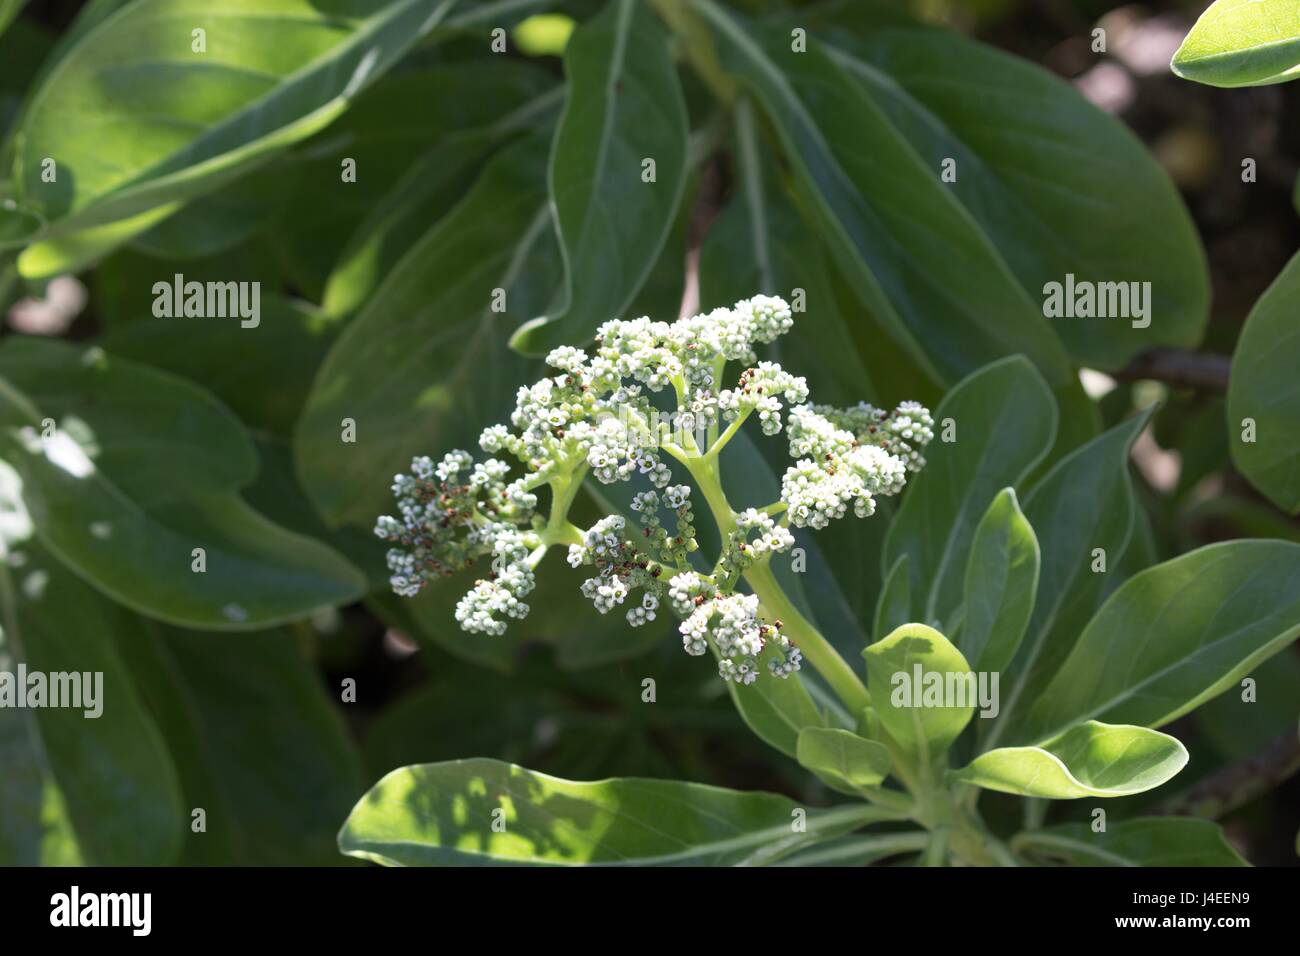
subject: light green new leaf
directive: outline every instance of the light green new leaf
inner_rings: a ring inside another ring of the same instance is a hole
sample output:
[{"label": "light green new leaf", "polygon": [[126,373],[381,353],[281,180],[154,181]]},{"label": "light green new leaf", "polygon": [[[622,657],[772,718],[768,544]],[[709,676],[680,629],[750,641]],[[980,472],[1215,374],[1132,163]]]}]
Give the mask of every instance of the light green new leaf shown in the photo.
[{"label": "light green new leaf", "polygon": [[[335,552],[312,539],[287,532],[252,510],[233,492],[216,493],[195,480],[194,487],[166,489],[147,472],[160,476],[197,474],[194,464],[181,461],[203,437],[185,429],[197,408],[193,401],[170,408],[172,431],[150,431],[157,422],[144,417],[144,430],[131,430],[140,409],[125,398],[132,390],[81,393],[59,423],[0,377],[0,454],[20,476],[22,498],[41,542],[66,564],[108,596],[149,616],[183,626],[222,629],[250,629],[302,616],[319,607],[350,602],[364,590],[364,577]],[[114,374],[136,376],[141,368],[120,360],[104,358],[105,382]],[[159,373],[139,374],[138,383],[175,381]],[[102,444],[85,423],[98,424],[111,441]],[[203,548],[205,571],[195,571],[195,548]],[[174,387],[168,394],[180,397],[186,390]],[[101,470],[97,463],[103,457],[109,465]],[[50,421],[59,426],[45,434]]]},{"label": "light green new leaf", "polygon": [[921,624],[906,624],[864,650],[868,672],[868,686],[874,707],[885,730],[908,752],[917,756],[919,765],[926,766],[945,752],[971,719],[977,699],[975,677],[963,655],[940,632]]},{"label": "light green new leaf", "polygon": [[1194,346],[1200,341],[1208,315],[1209,285],[1204,253],[1191,219],[1170,178],[1123,122],[1092,104],[1071,85],[1037,65],[945,30],[909,29],[875,32],[846,41],[842,33],[831,39],[854,55],[836,54],[834,59],[868,92],[927,165],[933,178],[950,162],[954,178],[944,185],[986,234],[1032,301],[1042,304],[1048,282],[1065,283],[1067,274],[1082,283],[1150,283],[1144,319],[1130,301],[1128,314],[1089,318],[1065,316],[1048,319],[1077,363],[1108,369],[1121,366],[1138,352],[1153,345]]},{"label": "light green new leaf", "polygon": [[[1280,508],[1292,514],[1300,513],[1300,398],[1300,376],[1295,375],[1300,363],[1300,254],[1295,255],[1261,297],[1246,320],[1233,358],[1228,395],[1228,430],[1233,461],[1250,482]],[[1247,436],[1247,419],[1254,423]]]},{"label": "light green new leaf", "polygon": [[[549,187],[566,270],[564,289],[548,313],[522,326],[511,340],[512,346],[526,354],[542,354],[559,345],[589,341],[601,323],[621,316],[654,264],[671,227],[685,183],[688,127],[685,103],[664,30],[640,0],[616,0],[573,32],[564,56],[569,98],[551,149]],[[644,160],[654,160],[654,180],[644,181]]]},{"label": "light green new leaf", "polygon": [[1011,660],[1023,637],[1033,610],[1040,566],[1039,546],[1033,529],[1021,511],[1014,489],[1006,488],[993,500],[974,533],[966,568],[964,613],[958,645],[976,671],[1001,672]]},{"label": "light green new leaf", "polygon": [[1025,500],[1024,515],[1040,541],[1041,566],[1029,629],[1002,677],[1000,714],[992,726],[985,746],[992,746],[1025,720],[1030,705],[1038,698],[1121,573],[1120,563],[1133,533],[1135,510],[1128,462],[1131,446],[1151,416],[1151,409],[1130,418],[1063,458],[1034,486]]},{"label": "light green new leaf", "polygon": [[[799,847],[837,836],[881,818],[879,809],[863,804],[827,810],[805,810],[787,798],[765,793],[746,793],[686,782],[628,778],[589,782],[570,782],[496,760],[475,759],[406,767],[391,772],[357,803],[338,836],[343,853],[388,865],[532,864],[537,865],[751,865],[773,861]],[[804,833],[794,826],[806,812]]]},{"label": "light green new leaf", "polygon": [[[512,317],[517,321],[535,298],[549,294],[551,288],[519,289],[516,284],[550,277],[529,271],[531,257],[549,249],[540,137],[530,137],[497,154],[468,194],[414,245],[339,338],[322,365],[295,434],[295,457],[300,477],[318,509],[331,525],[349,523],[371,528],[377,516],[392,510],[391,475],[406,468],[413,457],[455,447],[474,448],[483,427],[506,418],[515,388],[527,381],[527,363],[504,346],[504,337]],[[344,418],[356,422],[355,443],[340,441]],[[496,289],[506,290],[504,314],[493,310]]]},{"label": "light green new leaf", "polygon": [[881,744],[864,738],[850,731],[837,728],[807,728],[799,733],[796,757],[802,766],[811,771],[833,788],[851,794],[858,794],[862,789],[878,786],[888,774],[892,763],[888,750]]},{"label": "light green new leaf", "polygon": [[1216,0],[1199,18],[1171,60],[1171,70],[1180,77],[1209,85],[1228,88],[1271,84],[1287,81],[1300,75],[1300,7],[1291,0]]},{"label": "light green new leaf", "polygon": [[1186,765],[1189,753],[1178,739],[1144,727],[1108,725],[1088,720],[1037,746],[1000,748],[985,752],[967,766],[950,774],[949,780],[1022,796],[1063,799],[1124,796],[1148,791],[1168,781]]},{"label": "light green new leaf", "polygon": [[[216,9],[209,0],[146,0],[124,6],[99,22],[62,58],[30,101],[20,137],[16,178],[24,200],[44,214],[55,237],[122,220],[212,191],[281,149],[325,127],[345,110],[350,100],[382,74],[447,14],[456,0],[340,0],[325,7],[312,0],[226,0]],[[44,159],[54,159],[56,174],[49,182]],[[199,52],[195,30],[202,30],[203,50]],[[42,259],[40,248],[31,251],[31,262]]]},{"label": "light green new leaf", "polygon": [[1116,590],[1097,613],[1031,711],[1027,728],[1013,734],[1017,742],[1032,742],[1053,736],[1075,723],[1092,719],[1154,727],[1165,724],[1238,683],[1255,665],[1289,645],[1300,632],[1300,545],[1282,541],[1237,540],[1207,546],[1139,573]]},{"label": "light green new leaf", "polygon": [[[14,633],[0,637],[0,658],[7,659],[3,669],[14,675],[22,662],[33,672],[77,674],[82,682],[82,707],[46,706],[28,711],[14,709],[12,700],[0,708],[0,862],[13,865],[86,863],[99,866],[166,865],[175,862],[188,813],[181,795],[176,769],[156,724],[142,702],[132,671],[117,654],[113,642],[143,639],[140,620],[96,593],[31,540],[12,545],[22,563],[0,571],[5,578],[5,602],[14,602]],[[102,675],[102,686],[90,681],[93,674]],[[87,695],[96,697],[93,709]]]},{"label": "light green new leaf", "polygon": [[1052,447],[1058,417],[1051,393],[1036,369],[1022,357],[1013,355],[968,376],[947,394],[934,414],[936,437],[926,451],[926,467],[912,478],[904,502],[887,534],[884,559],[891,569],[902,556],[907,554],[912,605],[910,619],[946,627],[962,603],[967,554],[977,525],[1000,490],[1021,481]]},{"label": "light green new leaf", "polygon": [[1233,867],[1249,865],[1227,842],[1219,825],[1206,820],[1172,817],[1143,817],[1111,824],[1102,832],[1093,832],[1087,824],[1075,823],[1024,832],[1013,838],[1012,846],[1015,851],[1034,860],[1063,863],[1076,866],[1131,867],[1165,867],[1188,866]]}]

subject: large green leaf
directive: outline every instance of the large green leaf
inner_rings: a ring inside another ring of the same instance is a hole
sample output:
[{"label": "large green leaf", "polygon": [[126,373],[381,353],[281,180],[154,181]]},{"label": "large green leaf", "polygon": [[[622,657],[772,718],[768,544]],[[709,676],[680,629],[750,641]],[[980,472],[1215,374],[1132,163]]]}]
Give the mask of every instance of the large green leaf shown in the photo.
[{"label": "large green leaf", "polygon": [[1108,725],[1088,720],[1037,746],[1000,748],[985,752],[967,766],[950,774],[949,779],[993,790],[1025,796],[1058,799],[1125,796],[1153,789],[1168,781],[1188,763],[1187,749],[1175,738],[1144,727]]},{"label": "large green leaf", "polygon": [[[540,354],[560,344],[578,344],[590,339],[601,323],[621,316],[654,264],[670,228],[686,179],[688,115],[664,31],[640,0],[617,0],[575,30],[564,52],[569,97],[551,150],[550,193],[565,262],[565,283],[560,296],[546,314],[519,328],[511,343],[523,352]],[[655,182],[643,182],[643,160],[655,162]]]},{"label": "large green leaf", "polygon": [[[190,474],[194,465],[177,463],[205,438],[185,428],[189,407],[175,406],[169,432],[131,430],[132,405],[115,403],[112,389],[97,393],[94,413],[72,406],[57,429],[42,437],[48,417],[4,379],[0,379],[0,452],[22,479],[22,496],[41,542],[85,579],[116,600],[153,617],[181,625],[225,629],[248,629],[305,615],[317,607],[348,602],[361,594],[365,579],[339,555],[315,541],[283,530],[248,507],[236,494],[201,488],[184,497],[164,496],[161,484],[145,475]],[[96,465],[103,450],[84,422],[100,422],[124,451],[111,472]],[[95,366],[108,380],[117,375],[136,376],[140,367],[115,359],[100,359]],[[192,571],[195,548],[204,548],[205,572]],[[146,384],[166,377],[152,372],[138,380]]]},{"label": "large green leaf", "polygon": [[863,804],[827,810],[805,809],[784,797],[763,793],[747,793],[683,782],[628,778],[591,782],[567,781],[498,761],[477,759],[403,767],[388,774],[356,805],[338,836],[343,853],[388,865],[463,865],[467,864],[750,865],[772,861],[802,846],[839,835],[881,818],[879,809]]},{"label": "large green leaf", "polygon": [[27,210],[20,208],[11,200],[0,193],[0,251],[10,249],[21,248],[37,234],[44,224],[39,216]]},{"label": "large green leaf", "polygon": [[[1296,254],[1259,300],[1248,317],[1234,354],[1228,393],[1228,430],[1233,461],[1243,474],[1277,506],[1292,514],[1300,513],[1300,382],[1295,370],[1300,363],[1300,326],[1295,319],[1300,310],[1300,254]],[[1251,419],[1254,425],[1247,437],[1245,419]]]},{"label": "large green leaf", "polygon": [[[1025,714],[1052,677],[1121,573],[1119,565],[1133,533],[1135,509],[1128,463],[1131,446],[1151,415],[1149,410],[1123,422],[1061,460],[1034,487],[1025,500],[1025,515],[1040,542],[1041,566],[1032,616],[1025,637],[1002,677],[1000,713],[989,734],[987,746],[991,746],[1025,718]],[[1098,571],[1098,548],[1106,570]]]},{"label": "large green leaf", "polygon": [[1190,217],[1170,179],[1124,123],[1091,104],[1069,84],[1036,65],[947,31],[910,29],[873,32],[834,58],[871,96],[925,162],[933,178],[952,160],[955,180],[945,185],[998,251],[1033,302],[1042,303],[1047,282],[1065,283],[1068,273],[1079,283],[1148,282],[1149,327],[1139,317],[1052,318],[1052,325],[1078,363],[1113,369],[1152,345],[1191,346],[1199,342],[1208,314],[1209,286],[1204,254]]},{"label": "large green leaf", "polygon": [[1300,634],[1300,545],[1278,541],[1242,540],[1210,545],[1146,570],[1127,581],[1103,604],[1031,711],[1027,726],[1013,736],[1019,741],[1031,742],[1053,736],[1072,724],[1092,719],[1154,727],[1165,724],[1236,684],[1253,666],[1285,647]]},{"label": "large green leaf", "polygon": [[723,65],[752,91],[772,121],[808,209],[847,278],[866,307],[925,368],[947,383],[1010,353],[1023,352],[1038,366],[1061,399],[1084,409],[1082,416],[1066,419],[1070,432],[1087,433],[1093,425],[1061,344],[1041,310],[1023,290],[984,233],[853,76],[814,44],[805,52],[794,52],[788,32],[753,29],[709,0],[695,3],[716,31]]},{"label": "large green leaf", "polygon": [[[550,289],[518,290],[515,284],[539,278],[528,274],[529,257],[538,254],[549,237],[539,137],[530,137],[497,155],[467,196],[416,243],[335,343],[319,373],[295,435],[295,456],[304,485],[324,517],[332,524],[352,523],[372,528],[375,517],[391,509],[390,479],[418,454],[439,454],[453,447],[475,447],[480,430],[506,417],[515,388],[526,383],[528,364],[505,348],[503,325],[521,317],[536,294],[549,294]],[[356,443],[342,442],[342,419],[356,421]],[[492,312],[495,289],[506,291],[506,313]]]},{"label": "large green leaf", "polygon": [[[337,0],[327,5],[309,0],[226,0],[217,11],[208,0],[145,0],[125,6],[100,22],[54,67],[25,114],[16,175],[24,197],[52,221],[52,236],[99,226],[211,191],[282,148],[325,127],[345,110],[349,101],[384,72],[443,18],[455,0]],[[55,159],[59,172],[55,182],[43,181],[44,159]],[[206,30],[206,52],[194,52],[192,30]]]},{"label": "large green leaf", "polygon": [[[925,769],[945,752],[971,719],[976,696],[970,690],[974,685],[970,667],[961,653],[940,632],[921,624],[906,624],[865,650],[872,703],[886,732]],[[931,685],[938,685],[938,699],[931,699]]]},{"label": "large green leaf", "polygon": [[[935,413],[936,438],[927,449],[927,465],[912,481],[901,508],[889,530],[885,543],[885,562],[891,569],[902,555],[907,555],[913,620],[949,627],[962,602],[967,555],[978,523],[999,491],[1020,482],[1048,452],[1056,432],[1057,416],[1051,393],[1040,375],[1024,358],[1017,356],[1001,360],[967,377],[947,394]],[[946,433],[950,418],[956,433]]]},{"label": "large green leaf", "polygon": [[0,861],[13,865],[84,863],[101,866],[172,864],[179,850],[184,814],[176,770],[157,726],[140,699],[132,672],[114,650],[114,640],[133,641],[143,637],[139,620],[103,598],[49,556],[43,548],[30,541],[16,545],[14,567],[0,570],[6,579],[3,601],[15,603],[0,644],[3,669],[14,675],[20,664],[46,675],[52,687],[56,674],[77,674],[87,693],[93,688],[92,674],[102,675],[93,716],[85,716],[87,709],[49,706],[29,711],[13,709],[11,702],[0,708],[0,806]]},{"label": "large green leaf", "polygon": [[272,295],[262,295],[258,326],[243,328],[233,321],[175,318],[144,318],[113,330],[98,342],[109,354],[158,367],[197,382],[218,398],[249,427],[287,437],[292,431],[318,369],[336,333],[322,316],[302,303]]},{"label": "large green leaf", "polygon": [[[171,375],[108,356],[100,348],[86,348],[47,338],[9,337],[0,346],[0,374],[83,450],[91,465],[134,502],[144,506],[233,491],[251,482],[257,470],[257,456],[237,419],[202,389]],[[57,454],[59,440],[51,435],[52,447]],[[235,327],[228,335],[244,332]]]},{"label": "large green leaf", "polygon": [[[224,635],[151,627],[148,633],[125,634],[117,644],[162,732],[176,763],[188,808],[203,808],[205,830],[196,833],[187,818],[180,862],[187,865],[328,865],[338,860],[334,839],[338,824],[364,789],[358,752],[315,667],[305,658],[298,636],[283,630]],[[357,689],[359,703],[369,699],[370,689],[362,678]]]},{"label": "large green leaf", "polygon": [[1183,78],[1219,87],[1237,87],[1263,85],[1287,81],[1300,73],[1300,8],[1290,0],[1216,0],[1199,18],[1172,59],[1171,70]]},{"label": "large green leaf", "polygon": [[1198,819],[1167,817],[1143,817],[1111,824],[1102,832],[1093,832],[1087,824],[1075,823],[1024,832],[1012,840],[1014,850],[1033,859],[1079,866],[1169,867],[1180,866],[1199,866],[1228,867],[1248,865],[1227,842],[1220,827],[1212,822]]},{"label": "large green leaf", "polygon": [[976,671],[1001,672],[1011,660],[1023,637],[1033,610],[1040,565],[1040,550],[1034,531],[1020,509],[1014,489],[1006,487],[992,502],[975,530],[966,567],[963,620],[958,645]]}]

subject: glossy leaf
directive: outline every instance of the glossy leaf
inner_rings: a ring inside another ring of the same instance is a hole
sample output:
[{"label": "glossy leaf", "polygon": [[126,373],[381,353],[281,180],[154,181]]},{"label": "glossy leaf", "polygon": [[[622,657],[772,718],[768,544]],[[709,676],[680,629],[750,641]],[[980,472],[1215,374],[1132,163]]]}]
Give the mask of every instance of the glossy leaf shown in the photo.
[{"label": "glossy leaf", "polygon": [[[520,317],[530,297],[512,288],[548,237],[539,142],[535,137],[509,147],[491,162],[471,191],[414,245],[335,343],[318,374],[295,435],[295,458],[307,491],[327,521],[373,527],[375,517],[391,510],[390,476],[407,467],[413,456],[455,447],[475,447],[482,428],[507,416],[516,387],[528,380],[526,363],[504,347],[502,325]],[[341,439],[344,418],[356,421],[356,442],[344,444]],[[505,314],[492,311],[495,289],[506,289]]]},{"label": "glossy leaf", "polygon": [[964,610],[959,646],[976,671],[1001,672],[1010,662],[1023,637],[1032,613],[1037,589],[1040,563],[1039,545],[1033,529],[1021,511],[1014,489],[1006,487],[993,500],[974,533],[966,568]]},{"label": "glossy leaf", "polygon": [[[963,655],[940,632],[921,624],[906,624],[863,651],[867,661],[868,685],[873,705],[885,730],[924,767],[945,752],[971,719],[976,696],[968,692],[974,685],[974,677]],[[949,691],[961,691],[961,703],[956,695],[949,696]]]},{"label": "glossy leaf", "polygon": [[1062,799],[1124,796],[1143,792],[1164,784],[1187,764],[1187,750],[1176,738],[1142,727],[1109,725],[1088,720],[1037,746],[1000,748],[985,752],[967,766],[951,774],[949,780],[1022,796]]},{"label": "glossy leaf", "polygon": [[837,728],[806,728],[798,735],[797,756],[799,763],[834,788],[851,794],[879,785],[889,773],[892,761],[887,749],[877,742],[863,738],[850,731]]},{"label": "glossy leaf", "polygon": [[1030,858],[1079,866],[1170,867],[1185,866],[1235,867],[1248,865],[1228,843],[1221,828],[1213,822],[1189,818],[1165,817],[1142,817],[1110,824],[1103,832],[1093,832],[1087,824],[1073,823],[1022,833],[1013,840],[1013,848]]},{"label": "glossy leaf", "polygon": [[[18,663],[43,674],[76,673],[83,683],[83,705],[96,686],[94,709],[48,706],[28,711],[0,707],[1,738],[0,806],[6,807],[0,830],[0,862],[25,865],[77,862],[100,866],[163,865],[175,862],[186,817],[175,767],[154,720],[141,701],[132,672],[117,655],[113,641],[141,639],[140,621],[100,596],[37,545],[27,541],[16,546],[22,564],[2,572],[13,577],[13,590],[4,599],[14,602],[15,636],[0,643],[7,672],[16,673]],[[15,722],[29,726],[17,740],[10,734]]]},{"label": "glossy leaf", "polygon": [[996,248],[1032,302],[1042,307],[1048,282],[1064,283],[1068,274],[1082,283],[1148,283],[1147,317],[1133,315],[1086,318],[1067,316],[1048,319],[1077,363],[1113,369],[1152,345],[1193,346],[1200,341],[1208,315],[1209,287],[1205,256],[1191,219],[1170,178],[1123,122],[1092,104],[1075,88],[1041,67],[944,29],[907,29],[858,34],[835,59],[871,96],[926,164],[932,177],[950,160],[955,179],[944,184]]},{"label": "glossy leaf", "polygon": [[1248,317],[1233,358],[1228,395],[1228,430],[1233,461],[1250,482],[1281,509],[1292,514],[1300,513],[1300,443],[1295,439],[1300,432],[1300,382],[1295,373],[1300,357],[1300,333],[1295,320],[1300,308],[1300,254],[1295,255],[1261,297]]},{"label": "glossy leaf", "polygon": [[1149,410],[1123,422],[1061,460],[1033,488],[1026,498],[1024,512],[1041,545],[1041,567],[1033,612],[1026,635],[1001,680],[1001,710],[985,744],[991,747],[1024,720],[1029,707],[1039,698],[1120,574],[1119,564],[1133,533],[1135,509],[1128,463],[1131,446],[1151,416]]},{"label": "glossy leaf", "polygon": [[[339,846],[345,854],[389,865],[463,865],[467,864],[746,865],[769,862],[804,845],[845,833],[879,817],[879,811],[866,805],[807,811],[805,833],[792,827],[802,810],[790,799],[766,793],[747,793],[683,782],[628,778],[591,782],[567,781],[494,760],[475,759],[401,768],[388,774],[356,805],[339,835]],[[505,827],[494,828],[494,811]]]},{"label": "glossy leaf", "polygon": [[[22,496],[41,542],[86,580],[117,601],[156,618],[181,625],[219,629],[248,629],[305,615],[319,606],[349,602],[364,590],[364,578],[338,554],[315,541],[283,530],[251,509],[233,493],[196,492],[179,500],[135,500],[109,473],[96,467],[97,450],[86,433],[67,420],[46,438],[41,437],[46,417],[11,385],[0,378],[0,452],[22,479]],[[150,467],[163,476],[186,447],[183,431],[165,453],[130,455],[131,471],[115,470],[133,476]],[[194,572],[195,548],[204,548],[205,572]],[[156,488],[142,479],[126,486]],[[114,426],[130,421],[125,417],[113,420]],[[117,438],[130,433],[124,425]]]},{"label": "glossy leaf", "polygon": [[[686,179],[687,118],[685,104],[663,29],[640,0],[615,0],[573,32],[564,55],[569,97],[550,153],[549,188],[565,263],[565,283],[559,299],[540,317],[519,328],[512,340],[512,346],[528,354],[542,354],[559,345],[589,341],[601,323],[622,315],[654,263],[671,227]],[[654,180],[645,182],[643,162],[654,160]]]},{"label": "glossy leaf", "polygon": [[1216,0],[1199,18],[1173,57],[1170,69],[1183,78],[1218,87],[1244,87],[1284,82],[1300,74],[1300,9],[1288,0]]},{"label": "glossy leaf", "polygon": [[1093,719],[1155,727],[1165,724],[1236,684],[1256,664],[1283,649],[1300,635],[1300,545],[1278,541],[1239,540],[1207,546],[1146,570],[1127,581],[1102,606],[1032,710],[1027,728],[1015,736],[1017,740],[1041,740],[1078,721]]},{"label": "glossy leaf", "polygon": [[[282,148],[321,129],[343,112],[349,101],[384,72],[447,14],[455,0],[392,0],[386,3],[343,0],[326,9],[308,0],[226,0],[218,14],[206,0],[155,0],[126,6],[97,24],[61,61],[35,95],[25,117],[19,157],[19,187],[61,234],[131,217],[158,206],[208,193]],[[42,179],[42,161],[53,157],[61,172],[51,184]],[[194,52],[193,29],[204,29],[206,52]],[[68,122],[70,116],[93,117],[94,121]]]},{"label": "glossy leaf", "polygon": [[[885,543],[885,562],[891,567],[906,553],[912,604],[911,620],[944,625],[961,606],[967,555],[977,525],[999,490],[1022,481],[1053,445],[1057,416],[1051,394],[1042,378],[1024,358],[1018,356],[1001,360],[971,375],[951,390],[934,413],[936,438],[926,450],[927,466],[912,479],[901,509],[890,528]],[[944,437],[949,419],[955,431]]]}]

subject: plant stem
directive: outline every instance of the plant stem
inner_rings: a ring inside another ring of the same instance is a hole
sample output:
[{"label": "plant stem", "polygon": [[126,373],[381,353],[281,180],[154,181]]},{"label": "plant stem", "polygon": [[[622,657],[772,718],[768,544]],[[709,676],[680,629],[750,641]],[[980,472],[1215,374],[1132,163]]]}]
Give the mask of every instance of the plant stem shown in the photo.
[{"label": "plant stem", "polygon": [[[744,577],[767,611],[782,621],[784,631],[827,682],[852,714],[858,714],[871,703],[871,697],[861,679],[812,623],[805,618],[789,599],[777,581],[767,561],[760,561],[745,570]],[[737,530],[734,512],[725,496],[716,467],[716,460],[707,457],[687,459],[687,466],[709,505],[723,541]]]}]

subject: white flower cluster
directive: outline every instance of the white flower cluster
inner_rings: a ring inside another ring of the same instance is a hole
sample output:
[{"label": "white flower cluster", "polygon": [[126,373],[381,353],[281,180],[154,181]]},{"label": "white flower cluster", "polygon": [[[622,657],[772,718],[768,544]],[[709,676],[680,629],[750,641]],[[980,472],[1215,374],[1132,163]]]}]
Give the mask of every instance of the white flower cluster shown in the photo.
[{"label": "white flower cluster", "polygon": [[792,410],[789,416],[789,451],[798,461],[785,472],[782,481],[782,500],[788,507],[790,523],[797,527],[823,528],[832,520],[843,516],[851,503],[857,516],[866,517],[875,512],[875,497],[896,495],[903,489],[909,469],[914,471],[925,465],[921,451],[933,437],[933,421],[927,409],[910,401],[889,414],[864,403],[847,410],[808,404]]},{"label": "white flower cluster", "polygon": [[711,639],[719,655],[719,674],[725,680],[746,684],[753,683],[759,675],[758,659],[770,646],[778,652],[768,661],[769,672],[783,679],[801,668],[802,653],[781,633],[781,622],[765,623],[759,616],[759,599],[751,594],[723,594],[707,579],[693,572],[685,572],[674,577],[669,583],[669,595],[675,611],[684,617],[679,629],[686,652],[694,656],[704,655]]},{"label": "white flower cluster", "polygon": [[[852,507],[858,516],[873,513],[876,496],[898,494],[909,472],[921,468],[934,423],[926,408],[905,402],[890,413],[863,403],[847,410],[809,404],[807,381],[772,362],[757,360],[756,345],[772,342],[793,327],[791,308],[779,297],[757,296],[725,308],[668,323],[641,317],[604,323],[590,351],[567,346],[554,349],[545,359],[554,373],[518,391],[509,423],[484,428],[478,443],[489,455],[508,454],[520,463],[524,476],[510,480],[511,466],[495,457],[476,464],[466,451],[453,451],[439,462],[414,458],[410,473],[394,479],[398,515],[379,518],[375,533],[394,544],[388,555],[392,586],[400,595],[415,596],[433,579],[453,574],[490,555],[493,569],[456,604],[455,618],[470,633],[502,634],[509,620],[525,617],[538,563],[549,545],[578,538],[565,513],[577,483],[588,474],[604,484],[639,479],[654,489],[637,492],[630,507],[637,526],[617,514],[600,519],[567,548],[569,565],[594,569],[580,589],[602,615],[620,607],[632,627],[654,622],[665,603],[679,618],[683,646],[693,656],[716,650],[722,678],[748,685],[758,677],[761,659],[778,678],[800,669],[802,653],[782,633],[782,622],[761,619],[759,597],[736,590],[748,568],[794,547],[791,526],[820,528]],[[725,521],[722,550],[710,574],[690,569],[698,547],[690,485],[674,485],[664,454],[712,468],[719,448],[751,414],[767,436],[787,432],[794,465],[783,475],[781,503],[762,509],[749,508]],[[537,514],[539,488],[549,486],[554,512],[547,521]],[[735,387],[721,387],[728,362],[742,363]],[[661,413],[665,389],[677,400],[672,413]]]},{"label": "white flower cluster", "polygon": [[535,583],[534,569],[530,561],[530,552],[524,536],[514,527],[498,525],[479,533],[484,537],[490,537],[494,571],[491,579],[477,581],[472,590],[461,598],[455,609],[455,618],[466,632],[499,635],[504,633],[507,624],[496,615],[517,619],[525,617],[530,607],[520,599],[533,590]]},{"label": "white flower cluster", "polygon": [[[530,520],[538,500],[520,481],[507,483],[508,465],[492,458],[475,465],[469,453],[457,449],[436,464],[428,457],[414,457],[410,473],[395,476],[392,489],[397,501],[398,516],[380,516],[374,529],[377,536],[396,545],[386,553],[392,589],[401,596],[416,596],[433,580],[452,574],[472,564],[476,557],[495,552],[498,547],[513,553],[505,540]],[[511,576],[510,587],[523,586]]]}]

